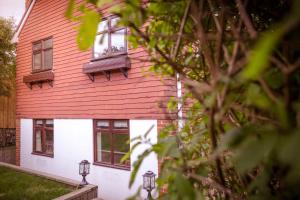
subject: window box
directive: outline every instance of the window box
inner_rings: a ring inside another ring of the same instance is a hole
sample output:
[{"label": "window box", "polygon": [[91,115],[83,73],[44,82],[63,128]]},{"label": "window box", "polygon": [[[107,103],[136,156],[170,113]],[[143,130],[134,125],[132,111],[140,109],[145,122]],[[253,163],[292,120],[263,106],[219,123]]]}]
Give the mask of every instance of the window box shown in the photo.
[{"label": "window box", "polygon": [[126,56],[128,55],[125,55],[121,56],[110,58],[103,59],[91,62],[83,66],[83,73],[87,74],[92,81],[94,81],[94,75],[100,73],[104,73],[108,80],[110,80],[110,72],[114,70],[119,70],[123,73],[125,77],[128,77],[127,70],[130,69],[130,62],[128,57]]},{"label": "window box", "polygon": [[44,71],[46,72],[34,73],[23,77],[23,81],[31,90],[33,84],[38,84],[41,89],[43,83],[46,82],[52,87],[53,87],[54,75],[55,74],[51,71]]},{"label": "window box", "polygon": [[130,150],[130,146],[128,142],[130,138],[129,131],[129,120],[94,120],[94,164],[96,165],[113,168],[120,169],[130,170],[130,160],[126,160],[123,164],[121,162],[122,157]]}]

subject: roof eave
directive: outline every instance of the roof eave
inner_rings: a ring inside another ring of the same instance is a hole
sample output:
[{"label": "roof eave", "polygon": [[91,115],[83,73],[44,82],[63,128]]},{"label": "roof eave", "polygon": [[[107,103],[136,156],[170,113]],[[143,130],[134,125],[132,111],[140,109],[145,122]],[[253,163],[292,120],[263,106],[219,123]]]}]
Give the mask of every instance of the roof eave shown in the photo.
[{"label": "roof eave", "polygon": [[33,7],[35,2],[37,1],[35,0],[31,0],[31,1],[21,20],[12,38],[11,42],[14,43],[18,43],[19,39],[19,36],[24,25],[27,20],[28,17]]}]

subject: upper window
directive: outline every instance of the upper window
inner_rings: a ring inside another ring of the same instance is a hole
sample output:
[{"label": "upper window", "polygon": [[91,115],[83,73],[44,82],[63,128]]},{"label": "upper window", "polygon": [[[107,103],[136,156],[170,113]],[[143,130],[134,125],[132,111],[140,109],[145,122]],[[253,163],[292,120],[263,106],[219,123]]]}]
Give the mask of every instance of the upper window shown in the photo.
[{"label": "upper window", "polygon": [[93,56],[94,59],[113,56],[126,53],[127,49],[126,34],[126,29],[127,28],[118,26],[118,22],[119,18],[115,16],[111,16],[99,23],[98,28],[97,35],[94,43]]},{"label": "upper window", "polygon": [[95,149],[95,163],[100,165],[123,169],[130,169],[130,160],[126,160],[125,162],[121,162],[122,157],[130,150],[130,145],[128,144],[129,138],[129,124],[128,120],[94,120],[94,142],[95,146],[94,151]]},{"label": "upper window", "polygon": [[35,121],[34,119],[33,142],[33,153],[36,154],[48,156],[53,156],[53,146],[54,142],[53,131],[53,120],[51,119],[36,119]]},{"label": "upper window", "polygon": [[52,38],[48,38],[38,41],[35,42],[34,41],[32,51],[33,49],[32,58],[32,66],[33,72],[48,70],[52,69],[53,63],[53,40]]}]

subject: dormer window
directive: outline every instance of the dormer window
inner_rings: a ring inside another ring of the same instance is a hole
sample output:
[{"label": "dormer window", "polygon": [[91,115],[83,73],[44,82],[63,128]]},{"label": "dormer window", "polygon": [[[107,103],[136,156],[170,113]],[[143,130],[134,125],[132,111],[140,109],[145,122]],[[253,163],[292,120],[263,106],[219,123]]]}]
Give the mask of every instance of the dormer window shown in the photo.
[{"label": "dormer window", "polygon": [[33,49],[32,56],[32,71],[35,72],[44,71],[52,69],[53,63],[53,42],[52,38],[47,38],[42,40],[41,40],[34,42],[33,41],[33,46],[32,51]]},{"label": "dormer window", "polygon": [[93,54],[93,59],[97,59],[115,56],[116,55],[125,54],[127,51],[126,32],[126,28],[118,25],[119,18],[115,16],[111,16],[106,18],[106,19],[99,23],[98,28],[98,32],[94,43]]}]

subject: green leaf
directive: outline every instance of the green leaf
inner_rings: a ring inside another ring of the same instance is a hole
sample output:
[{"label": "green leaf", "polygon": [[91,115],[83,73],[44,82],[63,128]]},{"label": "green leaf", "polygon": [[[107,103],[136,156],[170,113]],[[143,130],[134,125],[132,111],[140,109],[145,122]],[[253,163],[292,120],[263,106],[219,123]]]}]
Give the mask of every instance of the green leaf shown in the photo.
[{"label": "green leaf", "polygon": [[175,179],[175,184],[178,191],[178,195],[182,198],[180,199],[191,199],[191,200],[195,199],[195,195],[193,187],[190,181],[187,180],[181,173],[177,173]]},{"label": "green leaf", "polygon": [[82,22],[79,29],[79,32],[77,36],[77,42],[81,50],[86,50],[93,45],[97,31],[97,26],[100,20],[100,16],[99,15],[96,11],[89,10],[85,12],[84,16],[82,16]]},{"label": "green leaf", "polygon": [[276,46],[282,34],[282,30],[278,29],[273,32],[269,32],[264,35],[257,43],[252,52],[249,58],[249,62],[245,69],[243,70],[242,74],[243,78],[248,79],[254,79],[258,78],[261,73],[268,67],[269,61],[269,57]]},{"label": "green leaf", "polygon": [[[97,8],[98,6],[99,8],[106,4],[110,3],[113,1],[111,0],[98,0],[96,4],[97,4]],[[94,1],[96,0],[92,0]]]},{"label": "green leaf", "polygon": [[135,161],[133,165],[134,167],[131,173],[129,184],[129,188],[131,188],[136,178],[137,172],[138,172],[141,165],[143,161],[152,151],[148,149],[146,150],[139,156],[137,161]]},{"label": "green leaf", "polygon": [[249,137],[238,150],[238,151],[235,156],[235,161],[237,169],[239,172],[244,173],[249,170],[253,169],[256,166],[267,157],[274,147],[277,141],[277,135],[273,134],[263,133],[265,134],[260,137]]},{"label": "green leaf", "polygon": [[71,19],[74,9],[75,5],[75,0],[69,0],[69,1],[66,12],[65,13],[65,17],[69,19]]}]

